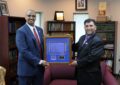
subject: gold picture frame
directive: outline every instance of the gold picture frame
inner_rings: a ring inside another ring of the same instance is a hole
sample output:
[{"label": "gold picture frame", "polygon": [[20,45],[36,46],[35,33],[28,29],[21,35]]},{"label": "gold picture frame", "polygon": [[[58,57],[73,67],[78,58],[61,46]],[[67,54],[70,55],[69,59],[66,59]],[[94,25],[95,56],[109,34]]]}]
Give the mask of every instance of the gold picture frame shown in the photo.
[{"label": "gold picture frame", "polygon": [[9,12],[8,8],[7,3],[6,1],[0,1],[0,7],[1,15],[9,16]]},{"label": "gold picture frame", "polygon": [[54,20],[59,21],[64,21],[64,11],[55,11]]},{"label": "gold picture frame", "polygon": [[87,0],[75,0],[75,6],[76,10],[87,10]]}]

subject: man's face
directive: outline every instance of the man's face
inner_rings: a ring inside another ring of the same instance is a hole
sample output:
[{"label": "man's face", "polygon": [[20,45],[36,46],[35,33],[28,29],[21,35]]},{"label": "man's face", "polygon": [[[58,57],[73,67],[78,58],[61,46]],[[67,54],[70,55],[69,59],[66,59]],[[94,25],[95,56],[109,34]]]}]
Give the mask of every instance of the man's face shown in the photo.
[{"label": "man's face", "polygon": [[92,21],[90,22],[85,23],[85,30],[87,35],[91,35],[91,34],[95,33],[96,29],[96,26],[95,25]]},{"label": "man's face", "polygon": [[36,17],[36,16],[35,12],[30,10],[30,12],[29,10],[26,14],[26,18],[25,16],[26,21],[29,25],[34,26],[35,21]]}]

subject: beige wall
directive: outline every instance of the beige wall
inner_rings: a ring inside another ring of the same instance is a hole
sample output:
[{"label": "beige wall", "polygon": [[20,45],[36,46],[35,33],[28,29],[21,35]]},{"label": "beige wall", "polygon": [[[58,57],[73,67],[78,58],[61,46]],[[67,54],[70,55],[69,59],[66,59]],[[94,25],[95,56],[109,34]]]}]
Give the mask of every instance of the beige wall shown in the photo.
[{"label": "beige wall", "polygon": [[[66,20],[73,20],[73,13],[77,12],[75,11],[75,0],[7,0],[10,14],[12,16],[19,16],[24,17],[24,14],[27,9],[33,9],[37,11],[41,11],[43,14],[43,21],[46,22],[48,20],[53,20],[54,18],[54,14],[55,10],[59,10],[57,11],[61,10],[64,11],[65,19]],[[97,4],[96,0],[89,0],[88,5],[88,10],[84,12],[87,12],[88,12],[92,18],[96,18],[97,10]],[[78,12],[82,12],[84,11],[76,11]],[[44,27],[45,29],[45,24]]]},{"label": "beige wall", "polygon": [[[44,23],[48,20],[53,20],[54,18],[54,11],[56,10],[60,10],[64,11],[65,16],[65,20],[73,20],[73,13],[77,13],[76,12],[80,13],[85,12],[89,13],[90,17],[96,19],[96,17],[98,13],[98,2],[101,1],[105,1],[103,0],[88,0],[88,10],[86,11],[75,11],[75,0],[7,0],[9,11],[10,12],[10,16],[19,16],[24,17],[25,11],[28,9],[33,9],[37,11],[39,11],[43,13],[43,28],[46,29],[46,23]],[[120,4],[119,6],[120,0],[106,0],[107,2],[107,15],[110,16],[111,16],[112,20],[117,21],[119,21],[118,24],[118,28],[120,28],[120,16],[119,17],[120,11],[119,12]],[[117,68],[116,71],[117,72],[118,72],[120,63],[119,64],[118,60],[120,57],[120,47],[119,42],[120,44],[120,38],[119,40],[120,35],[118,35],[120,31],[120,29],[118,29],[117,34],[117,47],[118,47],[116,52],[117,52],[116,64],[115,68]]]},{"label": "beige wall", "polygon": [[[98,13],[98,1],[105,1],[103,0],[88,0],[88,10],[86,11],[75,11],[75,0],[7,0],[8,5],[10,14],[12,16],[21,16],[23,17],[26,10],[29,9],[34,9],[34,10],[43,12],[44,17],[43,20],[45,21],[49,20],[53,20],[54,16],[54,11],[57,10],[63,10],[65,15],[65,20],[73,20],[73,13],[77,12],[81,13],[82,12],[88,12],[91,18],[96,18],[96,17]],[[106,0],[107,2],[107,14],[108,16],[112,16],[112,19],[118,21],[119,21],[118,18],[119,20],[120,16],[119,18],[120,11],[118,11],[120,0]]]}]

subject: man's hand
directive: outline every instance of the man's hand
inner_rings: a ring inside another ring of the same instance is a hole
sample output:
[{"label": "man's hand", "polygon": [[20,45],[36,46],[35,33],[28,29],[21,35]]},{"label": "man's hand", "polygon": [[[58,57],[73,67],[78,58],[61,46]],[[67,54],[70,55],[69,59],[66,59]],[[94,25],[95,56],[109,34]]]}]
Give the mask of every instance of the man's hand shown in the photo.
[{"label": "man's hand", "polygon": [[49,66],[49,63],[47,61],[43,60],[42,65],[45,66]]},{"label": "man's hand", "polygon": [[42,60],[38,63],[41,65],[45,66],[49,66],[49,63],[47,61],[43,60]]},{"label": "man's hand", "polygon": [[77,66],[77,61],[75,60],[73,61],[68,65],[74,66]]}]

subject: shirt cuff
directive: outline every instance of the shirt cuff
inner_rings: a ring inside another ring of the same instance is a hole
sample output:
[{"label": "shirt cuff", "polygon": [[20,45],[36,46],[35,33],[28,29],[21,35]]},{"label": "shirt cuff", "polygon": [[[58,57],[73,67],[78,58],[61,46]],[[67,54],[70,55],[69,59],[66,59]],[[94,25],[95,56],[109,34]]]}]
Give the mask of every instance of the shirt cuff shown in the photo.
[{"label": "shirt cuff", "polygon": [[41,65],[44,61],[45,60],[40,60],[39,64]]}]

